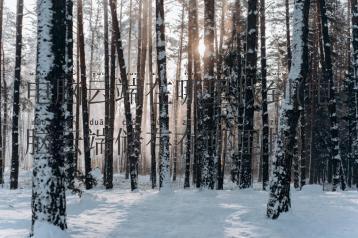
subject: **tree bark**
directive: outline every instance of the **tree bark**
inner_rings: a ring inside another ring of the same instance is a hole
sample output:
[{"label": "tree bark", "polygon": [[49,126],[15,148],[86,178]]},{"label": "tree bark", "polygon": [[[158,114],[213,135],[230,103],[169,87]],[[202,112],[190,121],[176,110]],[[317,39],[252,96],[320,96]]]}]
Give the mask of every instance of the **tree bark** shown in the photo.
[{"label": "tree bark", "polygon": [[280,114],[279,132],[276,144],[276,153],[273,165],[273,176],[270,191],[270,195],[267,207],[267,216],[272,219],[278,218],[281,213],[288,211],[291,203],[289,194],[290,190],[292,156],[295,143],[296,131],[299,118],[298,91],[299,86],[303,78],[307,77],[308,59],[308,21],[310,1],[308,0],[295,0],[294,8],[293,27],[293,37],[292,64],[289,76],[289,81],[286,87],[286,95],[282,103]]},{"label": "tree bark", "polygon": [[19,160],[19,125],[20,103],[20,95],[21,73],[21,69],[22,47],[22,32],[23,10],[23,0],[17,0],[16,30],[16,34],[15,65],[14,89],[13,98],[13,104],[12,127],[12,155],[11,162],[10,185],[10,189],[17,189],[18,187]]},{"label": "tree bark", "polygon": [[91,171],[90,143],[89,132],[89,116],[88,111],[87,88],[86,71],[85,48],[84,43],[83,20],[83,11],[82,0],[78,0],[77,11],[77,24],[79,49],[80,57],[80,65],[82,96],[82,113],[83,135],[84,152],[85,168],[85,181],[86,189],[91,189],[93,186],[95,181],[94,180],[90,173]]},{"label": "tree bark", "polygon": [[66,127],[66,121],[64,117],[62,108],[67,103],[64,97],[64,93],[66,82],[66,69],[68,65],[66,61],[66,25],[70,19],[66,19],[66,1],[39,1],[37,10],[38,16],[38,37],[36,78],[38,99],[35,110],[35,151],[33,164],[32,217],[32,235],[36,232],[35,227],[36,222],[46,222],[58,227],[63,230],[67,228],[66,219],[66,204],[64,162],[65,162],[65,157],[63,153],[65,145],[64,138],[64,130]]}]

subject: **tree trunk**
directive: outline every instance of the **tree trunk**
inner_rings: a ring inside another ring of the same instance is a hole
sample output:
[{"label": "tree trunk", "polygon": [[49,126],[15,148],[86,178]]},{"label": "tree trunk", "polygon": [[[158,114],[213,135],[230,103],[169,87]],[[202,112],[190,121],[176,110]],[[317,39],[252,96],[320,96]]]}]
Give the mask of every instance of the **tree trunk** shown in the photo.
[{"label": "tree trunk", "polygon": [[247,36],[246,65],[245,90],[244,103],[243,137],[242,146],[242,158],[241,165],[240,184],[240,188],[247,188],[251,186],[252,182],[252,156],[253,146],[254,112],[254,96],[255,91],[254,87],[257,80],[257,37],[258,33],[257,24],[257,0],[249,0],[248,4],[247,27],[246,38]]},{"label": "tree trunk", "polygon": [[276,153],[273,166],[273,176],[270,191],[270,197],[267,206],[267,216],[272,219],[275,219],[279,217],[280,213],[288,211],[291,203],[289,194],[290,190],[290,182],[292,158],[295,141],[297,124],[299,119],[298,90],[300,84],[307,75],[308,61],[308,21],[310,1],[308,0],[295,0],[294,8],[293,27],[293,37],[292,64],[289,76],[289,82],[286,86],[286,96],[282,103],[280,114],[279,132],[276,144]]},{"label": "tree trunk", "polygon": [[116,4],[114,1],[110,1],[111,14],[112,18],[112,28],[115,35],[116,48],[117,52],[118,62],[120,70],[120,76],[122,83],[122,90],[124,99],[125,115],[126,120],[127,140],[127,153],[129,162],[131,182],[131,191],[136,190],[138,186],[137,175],[137,161],[134,152],[134,147],[135,145],[133,139],[133,133],[134,133],[133,129],[132,116],[130,108],[130,103],[128,85],[128,79],[126,67],[124,57],[121,37],[119,29],[119,25],[117,15]]},{"label": "tree trunk", "polygon": [[151,132],[151,145],[150,143],[151,149],[151,177],[152,189],[153,189],[157,186],[156,163],[156,117],[157,113],[156,110],[157,106],[156,106],[154,98],[156,95],[154,91],[155,91],[155,85],[153,82],[153,61],[152,57],[153,53],[152,47],[153,49],[152,38],[152,2],[149,2],[148,7],[149,16],[148,27],[148,58],[149,64],[148,66],[150,86],[150,110]]},{"label": "tree trunk", "polygon": [[160,136],[160,152],[159,156],[160,162],[160,187],[162,191],[166,191],[170,189],[169,154],[169,123],[168,100],[168,86],[167,82],[166,61],[165,34],[164,11],[164,5],[163,0],[156,0],[156,37],[157,59],[157,69],[159,81],[159,102],[160,100],[159,109],[159,114]]},{"label": "tree trunk", "polygon": [[1,111],[2,105],[2,99],[3,95],[2,90],[2,79],[3,81],[2,74],[3,74],[2,70],[2,66],[4,62],[2,61],[3,57],[2,58],[3,53],[2,46],[2,33],[3,27],[2,29],[3,19],[3,10],[4,0],[0,0],[0,184],[4,184],[4,174],[5,158],[3,154],[4,147],[3,142],[3,138],[2,129],[3,125],[2,120],[2,114],[1,116],[2,110]]},{"label": "tree trunk", "polygon": [[71,18],[66,18],[67,14],[66,9],[66,1],[39,1],[37,10],[38,18],[38,38],[36,76],[38,100],[35,109],[35,151],[33,164],[32,217],[32,235],[36,234],[36,222],[46,222],[58,227],[63,230],[67,228],[66,221],[66,204],[64,162],[65,162],[65,157],[63,153],[65,145],[64,138],[66,123],[62,109],[67,103],[64,97],[64,93],[66,82],[66,69],[69,65],[66,59],[66,26],[69,22]]},{"label": "tree trunk", "polygon": [[341,187],[343,191],[346,185],[344,179],[341,179],[341,175],[345,172],[341,170],[342,160],[340,155],[339,140],[339,134],[338,125],[336,111],[336,89],[335,84],[333,78],[333,68],[331,56],[331,41],[329,33],[328,22],[328,18],[326,14],[326,4],[325,0],[320,0],[320,6],[322,34],[322,41],[324,53],[323,76],[325,80],[329,86],[329,103],[328,107],[330,120],[330,136],[331,136],[329,145],[330,147],[330,158],[332,167],[333,175],[333,182],[332,191],[336,191],[338,183],[341,182]]},{"label": "tree trunk", "polygon": [[[353,81],[354,85],[358,85],[358,1],[356,0],[352,0],[352,4],[351,8],[352,12],[352,46],[353,50],[352,55],[353,61],[352,59],[353,65]],[[355,111],[355,121],[356,125],[355,130],[355,136],[353,144],[354,148],[354,153],[355,157],[353,175],[354,173],[353,183],[355,183],[357,188],[358,188],[358,137],[358,91],[356,88],[354,93]]]},{"label": "tree trunk", "polygon": [[74,160],[74,156],[75,150],[74,145],[73,122],[73,73],[73,16],[73,0],[66,0],[66,67],[66,76],[65,89],[66,87],[65,95],[65,99],[66,103],[64,113],[64,119],[66,120],[65,135],[64,137],[65,141],[65,151],[64,151],[66,158],[66,171],[67,187],[73,190],[75,189],[74,181],[77,169],[77,161]]},{"label": "tree trunk", "polygon": [[15,69],[14,85],[13,102],[12,129],[12,155],[11,162],[10,185],[10,189],[17,189],[18,185],[19,161],[19,125],[20,103],[20,95],[21,73],[21,69],[22,47],[22,32],[23,10],[23,0],[17,0],[16,31],[16,36]]},{"label": "tree trunk", "polygon": [[86,189],[90,189],[93,187],[95,180],[94,182],[93,178],[90,173],[91,171],[90,143],[89,132],[89,118],[88,111],[87,90],[86,69],[85,50],[84,43],[83,20],[83,11],[82,0],[78,0],[77,11],[77,19],[78,17],[77,24],[79,49],[80,57],[80,65],[82,96],[82,112],[83,134],[84,153],[85,167],[85,181]]},{"label": "tree trunk", "polygon": [[268,148],[269,140],[269,120],[267,106],[267,73],[266,50],[266,28],[265,24],[266,24],[265,0],[261,0],[260,22],[261,40],[261,81],[262,87],[261,91],[262,101],[262,136],[261,147],[262,153],[261,151],[262,171],[262,176],[263,190],[267,189],[269,178],[269,146]]},{"label": "tree trunk", "polygon": [[200,105],[199,110],[202,111],[200,119],[202,127],[199,131],[203,139],[202,158],[201,168],[202,170],[201,187],[208,189],[214,189],[214,178],[215,170],[214,166],[215,160],[215,132],[214,109],[214,67],[215,63],[214,52],[215,6],[215,2],[212,0],[204,0],[204,41],[205,45],[204,64],[203,91],[200,100]]}]

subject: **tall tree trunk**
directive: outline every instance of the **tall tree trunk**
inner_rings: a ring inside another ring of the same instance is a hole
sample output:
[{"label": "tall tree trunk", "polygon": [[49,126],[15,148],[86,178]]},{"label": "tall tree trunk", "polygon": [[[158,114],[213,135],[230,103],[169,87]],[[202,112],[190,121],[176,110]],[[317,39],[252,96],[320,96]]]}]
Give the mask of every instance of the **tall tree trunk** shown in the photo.
[{"label": "tall tree trunk", "polygon": [[[110,92],[113,85],[110,84],[109,53],[109,47],[108,24],[108,0],[103,0],[104,14],[104,56],[105,62],[104,66],[105,78],[104,76],[105,84],[105,150],[104,173],[104,177],[103,182],[106,189],[111,189],[113,186],[113,136],[110,137],[110,134],[113,134],[113,130],[110,126],[111,122],[110,114],[112,109],[110,103],[111,105],[110,96]],[[112,133],[109,131],[112,130]]]},{"label": "tall tree trunk", "polygon": [[193,23],[191,20],[190,10],[192,1],[189,1],[188,28],[188,46],[187,50],[188,58],[187,74],[188,78],[187,83],[187,103],[186,114],[187,112],[186,119],[186,144],[185,165],[185,169],[184,188],[190,188],[190,165],[192,150],[191,141],[192,143],[192,106],[193,102],[192,98],[193,94],[192,86],[193,70],[193,28],[194,30]]},{"label": "tall tree trunk", "polygon": [[308,21],[310,1],[308,0],[295,0],[294,7],[293,27],[292,64],[289,75],[289,82],[286,86],[286,96],[282,103],[280,114],[279,134],[278,135],[276,149],[276,153],[273,166],[273,175],[270,190],[270,195],[267,207],[267,216],[272,219],[275,219],[279,217],[280,213],[288,211],[291,203],[289,194],[290,190],[292,156],[295,143],[296,131],[299,118],[298,92],[298,88],[303,79],[307,76],[308,60]]},{"label": "tall tree trunk", "polygon": [[214,52],[215,6],[215,2],[212,0],[204,0],[204,41],[205,45],[204,62],[203,91],[200,100],[200,105],[199,110],[202,111],[200,119],[202,127],[199,131],[203,139],[202,158],[201,168],[202,170],[201,187],[208,189],[214,189],[214,182],[215,145],[215,140],[214,103],[214,64],[215,66]]},{"label": "tall tree trunk", "polygon": [[126,120],[127,140],[127,153],[129,162],[131,182],[131,189],[132,191],[137,189],[138,185],[136,170],[137,166],[137,161],[134,152],[134,147],[135,145],[133,139],[134,133],[133,129],[132,116],[130,108],[129,90],[128,83],[128,79],[126,67],[124,57],[121,37],[119,29],[119,25],[117,15],[116,3],[114,1],[110,1],[111,14],[112,18],[112,27],[115,37],[116,47],[119,67],[120,69],[120,76],[122,83],[122,90],[124,98],[125,116]]},{"label": "tall tree trunk", "polygon": [[[182,6],[181,23],[180,38],[177,67],[176,70],[175,86],[174,88],[175,92],[173,98],[173,117],[174,133],[173,147],[172,145],[173,151],[173,156],[172,154],[173,160],[173,181],[176,181],[177,174],[178,154],[178,115],[178,109],[179,111],[178,105],[179,101],[178,100],[179,83],[181,79],[181,70],[182,60],[183,46],[184,24],[184,5]],[[189,94],[187,91],[187,98]]]},{"label": "tall tree trunk", "polygon": [[21,73],[22,39],[22,32],[23,10],[23,0],[17,0],[16,30],[16,34],[15,65],[14,90],[13,97],[13,104],[12,127],[12,155],[11,162],[10,185],[10,189],[17,189],[18,185],[19,161],[19,125],[20,103],[20,93]]},{"label": "tall tree trunk", "polygon": [[292,55],[291,48],[291,41],[290,24],[290,15],[289,8],[290,10],[289,0],[285,0],[285,14],[286,32],[286,40],[287,56],[287,60],[288,70],[290,70],[291,66]]},{"label": "tall tree trunk", "polygon": [[[358,85],[358,1],[356,0],[352,0],[352,4],[351,8],[352,12],[352,46],[353,50],[352,55],[353,61],[352,59],[353,65],[353,81],[354,85]],[[354,164],[354,168],[353,172],[354,176],[353,181],[356,185],[357,189],[358,187],[358,149],[357,151],[358,145],[358,91],[356,88],[354,93],[355,111],[355,136],[353,144],[354,148],[354,157],[355,159]]]},{"label": "tall tree trunk", "polygon": [[65,96],[65,101],[66,103],[64,113],[64,118],[66,122],[65,133],[64,140],[65,138],[65,151],[64,151],[66,158],[66,171],[67,187],[71,189],[75,189],[74,181],[77,169],[77,161],[74,160],[74,156],[75,150],[74,145],[73,122],[73,84],[73,19],[73,0],[66,0],[66,63],[66,76],[65,89],[66,87]]},{"label": "tall tree trunk", "polygon": [[329,86],[329,102],[328,106],[330,121],[330,136],[331,136],[329,145],[330,147],[330,158],[332,166],[333,176],[333,182],[332,191],[336,191],[337,186],[340,181],[341,183],[341,187],[344,191],[345,187],[345,183],[344,179],[340,179],[343,172],[345,171],[341,170],[342,160],[340,154],[338,129],[338,125],[336,111],[336,90],[335,83],[333,77],[333,68],[331,56],[331,41],[329,33],[328,23],[328,19],[326,11],[326,4],[325,0],[320,0],[320,6],[322,34],[322,41],[324,53],[323,76],[325,80]]},{"label": "tall tree trunk", "polygon": [[66,221],[66,204],[64,162],[65,162],[65,157],[63,153],[65,145],[64,138],[64,130],[66,127],[66,121],[64,117],[62,108],[67,104],[64,97],[64,93],[66,82],[66,69],[69,65],[66,59],[66,24],[71,20],[66,18],[66,1],[39,1],[37,10],[38,18],[38,37],[36,77],[38,100],[35,109],[35,151],[33,165],[32,208],[32,235],[36,234],[36,222],[46,222],[58,227],[63,230],[67,228]]},{"label": "tall tree trunk", "polygon": [[159,156],[160,162],[160,186],[162,191],[170,190],[170,186],[169,155],[169,122],[168,99],[168,86],[167,82],[166,61],[165,34],[164,11],[164,5],[163,0],[156,0],[156,38],[157,60],[157,69],[159,81],[159,102],[160,100],[159,109],[159,114],[160,136],[160,152]]},{"label": "tall tree trunk", "polygon": [[0,184],[3,184],[4,182],[4,174],[5,158],[3,154],[4,147],[3,144],[3,134],[2,129],[3,125],[2,120],[2,114],[1,116],[2,110],[1,111],[2,105],[2,100],[3,96],[2,89],[2,79],[3,81],[2,74],[3,74],[2,69],[2,65],[4,62],[2,61],[3,57],[2,58],[3,53],[2,44],[3,46],[2,39],[2,34],[3,26],[2,28],[3,22],[3,10],[4,0],[0,0]]},{"label": "tall tree trunk", "polygon": [[91,171],[90,143],[89,132],[89,118],[88,111],[87,90],[86,69],[85,50],[84,43],[83,20],[83,11],[82,0],[78,0],[77,11],[77,25],[78,35],[79,39],[78,39],[80,59],[80,65],[82,96],[82,112],[83,134],[84,153],[85,167],[85,181],[86,189],[90,189],[93,187],[95,180],[94,182],[93,178],[90,173]]},{"label": "tall tree trunk", "polygon": [[153,53],[152,34],[152,2],[149,2],[148,7],[149,16],[148,27],[148,59],[149,63],[148,67],[150,87],[150,110],[151,132],[151,145],[150,143],[151,149],[151,181],[153,190],[157,185],[156,164],[156,114],[157,116],[156,110],[157,106],[156,106],[154,98],[156,95],[154,91],[155,91],[155,85],[153,82],[153,61],[152,57]]},{"label": "tall tree trunk", "polygon": [[193,179],[196,184],[196,187],[200,187],[201,181],[201,152],[202,138],[199,133],[199,129],[200,125],[198,120],[200,111],[199,108],[199,103],[202,91],[201,74],[201,67],[200,56],[198,51],[199,43],[199,38],[198,15],[198,9],[196,0],[190,0],[189,15],[190,20],[193,24],[193,45],[192,43],[193,52],[194,74],[194,85],[193,89],[194,105],[194,116],[193,120],[194,124],[194,154],[193,175]]},{"label": "tall tree trunk", "polygon": [[261,144],[262,150],[261,154],[262,168],[262,176],[263,190],[267,189],[269,178],[269,146],[268,148],[269,140],[269,120],[267,106],[267,73],[266,50],[266,25],[265,27],[266,21],[265,0],[261,0],[260,22],[261,42],[261,81],[262,87],[261,91],[262,101],[262,139]]},{"label": "tall tree trunk", "polygon": [[216,74],[217,80],[215,87],[215,91],[214,95],[215,97],[214,108],[214,112],[216,128],[216,156],[217,160],[216,165],[216,169],[217,189],[222,191],[224,182],[223,171],[223,162],[222,158],[223,142],[222,140],[223,136],[222,116],[222,112],[221,108],[222,104],[222,96],[223,88],[225,84],[223,74],[223,44],[225,32],[225,24],[226,4],[227,4],[225,0],[222,3],[221,10],[220,33],[219,43],[217,55],[216,66],[217,70]]},{"label": "tall tree trunk", "polygon": [[249,0],[248,5],[247,26],[246,39],[247,37],[246,64],[245,90],[244,103],[243,137],[242,146],[242,160],[241,165],[240,184],[240,188],[247,188],[251,186],[252,182],[252,161],[253,143],[254,115],[254,94],[255,90],[254,87],[257,80],[257,37],[258,33],[257,24],[257,0]]}]

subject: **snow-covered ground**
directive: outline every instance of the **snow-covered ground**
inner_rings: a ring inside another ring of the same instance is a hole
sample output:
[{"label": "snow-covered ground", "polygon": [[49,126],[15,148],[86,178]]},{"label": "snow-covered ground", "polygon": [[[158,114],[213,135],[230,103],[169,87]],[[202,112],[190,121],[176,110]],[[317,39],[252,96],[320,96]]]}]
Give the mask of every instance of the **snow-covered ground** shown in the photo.
[{"label": "snow-covered ground", "polygon": [[[146,183],[148,177],[141,177],[141,186],[147,189],[132,193],[128,188],[128,182],[121,177],[117,177],[116,188],[110,191],[99,188],[84,193],[81,198],[68,193],[68,232],[71,238],[215,238],[265,238],[319,238],[351,238],[358,237],[358,191],[336,192],[323,192],[320,186],[307,186],[300,192],[292,191],[292,210],[287,214],[280,216],[278,220],[270,220],[265,217],[265,209],[268,196],[267,192],[251,189],[245,190],[229,189],[222,191],[177,190],[165,195],[147,188]],[[0,188],[0,238],[23,238],[28,236],[29,232],[31,216],[30,204],[31,198],[31,189],[27,187],[11,192],[8,188]]]}]

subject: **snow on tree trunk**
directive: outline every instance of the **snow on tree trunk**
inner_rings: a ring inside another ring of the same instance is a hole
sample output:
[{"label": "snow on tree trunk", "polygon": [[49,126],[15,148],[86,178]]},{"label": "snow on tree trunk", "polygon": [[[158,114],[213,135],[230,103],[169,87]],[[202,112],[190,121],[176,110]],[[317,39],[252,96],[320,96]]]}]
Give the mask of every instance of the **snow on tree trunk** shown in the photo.
[{"label": "snow on tree trunk", "polygon": [[159,92],[159,115],[160,137],[160,147],[159,151],[160,167],[160,186],[162,191],[166,191],[170,190],[170,184],[169,161],[169,124],[168,101],[168,86],[167,82],[166,61],[165,36],[164,9],[163,0],[156,0],[156,37],[157,59],[157,70],[158,74],[160,91]]},{"label": "snow on tree trunk", "polygon": [[358,189],[358,1],[356,0],[352,0],[352,8],[351,6],[352,12],[352,34],[353,62],[353,77],[354,91],[355,113],[355,135],[353,143],[354,157],[355,158],[354,165],[354,181]]},{"label": "snow on tree trunk", "polygon": [[293,25],[292,59],[292,63],[289,75],[289,81],[286,87],[286,94],[281,106],[279,122],[279,132],[276,144],[276,153],[273,162],[273,172],[270,187],[270,195],[267,207],[267,216],[272,219],[275,219],[279,217],[280,213],[288,211],[290,206],[290,182],[292,158],[295,142],[296,130],[299,118],[298,98],[298,91],[299,85],[306,76],[308,64],[308,50],[307,46],[308,38],[308,26],[309,0],[295,0],[294,6]]},{"label": "snow on tree trunk", "polygon": [[253,146],[254,112],[254,94],[255,90],[254,87],[256,83],[257,79],[257,37],[258,33],[257,26],[257,10],[258,0],[249,0],[248,4],[247,25],[246,39],[247,43],[246,54],[246,67],[245,84],[244,107],[243,129],[242,152],[242,157],[240,179],[240,188],[247,188],[251,186],[252,182],[252,156]]},{"label": "snow on tree trunk", "polygon": [[267,106],[268,108],[267,101],[267,72],[266,49],[266,23],[265,0],[261,0],[260,5],[260,15],[261,49],[261,80],[262,88],[261,92],[262,100],[262,139],[261,143],[262,149],[261,157],[262,163],[262,176],[263,190],[267,189],[269,178],[269,146],[268,148],[269,142],[269,120]]},{"label": "snow on tree trunk", "polygon": [[64,136],[64,130],[66,127],[66,123],[62,108],[67,103],[64,99],[64,87],[66,79],[66,21],[66,1],[44,0],[38,0],[37,5],[38,22],[37,51],[36,84],[37,82],[37,101],[35,109],[35,125],[34,129],[35,143],[35,149],[33,165],[32,208],[32,234],[37,223],[41,222],[45,222],[58,227],[63,230],[67,228],[66,221],[65,171],[64,163],[66,158],[63,153],[65,145]]},{"label": "snow on tree trunk", "polygon": [[204,62],[203,89],[200,101],[200,106],[201,116],[199,119],[202,126],[199,131],[203,141],[202,146],[201,181],[201,187],[208,189],[214,189],[215,180],[214,179],[215,170],[214,166],[215,162],[215,132],[214,109],[214,66],[215,62],[214,55],[214,42],[215,20],[215,2],[212,0],[204,0],[204,41],[205,45]]},{"label": "snow on tree trunk", "polygon": [[64,105],[64,117],[66,121],[65,134],[65,146],[64,151],[66,158],[66,171],[67,187],[74,190],[74,181],[77,170],[77,161],[74,160],[74,156],[75,150],[74,146],[73,121],[74,117],[73,116],[73,0],[66,0],[66,59],[66,81],[65,86],[66,90],[65,93],[65,97],[66,105]]},{"label": "snow on tree trunk", "polygon": [[323,75],[323,79],[329,86],[329,100],[328,107],[330,122],[330,136],[331,136],[329,145],[330,149],[330,159],[331,163],[327,163],[333,167],[327,169],[332,170],[333,174],[333,178],[332,191],[336,191],[338,183],[341,182],[341,187],[344,191],[345,187],[345,181],[341,177],[342,173],[344,173],[342,169],[341,171],[342,161],[340,153],[339,137],[339,133],[336,110],[336,89],[333,77],[333,68],[331,56],[332,49],[331,43],[331,39],[329,33],[329,26],[327,14],[326,4],[326,0],[320,0],[320,6],[322,34],[323,46],[324,54]]},{"label": "snow on tree trunk", "polygon": [[11,162],[10,185],[10,189],[17,189],[18,185],[19,161],[19,125],[20,103],[20,92],[21,76],[22,42],[22,32],[23,10],[23,0],[17,0],[16,25],[16,37],[15,68],[15,73],[13,91],[13,103],[12,126],[12,153]]}]

